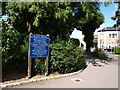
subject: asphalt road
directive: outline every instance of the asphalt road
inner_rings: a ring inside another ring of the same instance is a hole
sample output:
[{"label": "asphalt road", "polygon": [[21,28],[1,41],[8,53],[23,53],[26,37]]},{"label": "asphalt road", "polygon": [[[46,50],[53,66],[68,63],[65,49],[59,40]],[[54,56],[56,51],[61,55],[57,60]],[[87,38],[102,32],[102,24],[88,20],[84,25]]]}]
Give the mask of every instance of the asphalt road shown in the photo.
[{"label": "asphalt road", "polygon": [[[89,62],[87,62],[87,68],[85,69],[80,73],[76,75],[60,78],[47,80],[31,83],[26,84],[24,85],[12,87],[13,88],[118,88],[118,60],[114,59],[111,57],[109,57],[109,62],[101,62],[97,59],[91,59],[93,60],[89,59],[88,58]],[[78,82],[74,81],[73,79],[74,79],[77,78]]]}]

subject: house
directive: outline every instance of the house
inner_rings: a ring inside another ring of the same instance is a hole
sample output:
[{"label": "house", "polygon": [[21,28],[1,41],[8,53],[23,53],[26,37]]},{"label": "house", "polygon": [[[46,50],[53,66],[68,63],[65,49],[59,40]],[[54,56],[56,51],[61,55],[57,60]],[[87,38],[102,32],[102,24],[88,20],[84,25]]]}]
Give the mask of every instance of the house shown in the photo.
[{"label": "house", "polygon": [[96,48],[98,44],[98,34],[96,32],[94,35],[93,43],[93,47],[95,47]]},{"label": "house", "polygon": [[97,44],[98,48],[108,49],[112,49],[112,48],[120,46],[120,27],[115,27],[117,28],[111,27],[106,27],[98,31],[98,46]]}]

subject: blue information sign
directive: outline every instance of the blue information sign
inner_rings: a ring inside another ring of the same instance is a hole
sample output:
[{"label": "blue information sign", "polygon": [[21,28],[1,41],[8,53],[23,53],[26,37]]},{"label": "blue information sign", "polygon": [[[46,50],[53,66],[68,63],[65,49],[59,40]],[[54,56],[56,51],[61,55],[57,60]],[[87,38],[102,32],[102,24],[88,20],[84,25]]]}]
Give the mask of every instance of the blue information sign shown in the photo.
[{"label": "blue information sign", "polygon": [[50,40],[50,36],[42,35],[40,35],[30,34],[30,57],[45,57],[49,56],[49,46]]}]

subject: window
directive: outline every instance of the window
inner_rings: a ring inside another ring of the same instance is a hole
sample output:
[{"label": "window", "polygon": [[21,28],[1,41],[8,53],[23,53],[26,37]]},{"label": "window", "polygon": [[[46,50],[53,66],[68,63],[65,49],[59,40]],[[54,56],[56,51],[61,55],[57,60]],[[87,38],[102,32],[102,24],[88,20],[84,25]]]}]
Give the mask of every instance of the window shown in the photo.
[{"label": "window", "polygon": [[117,38],[117,34],[112,34],[112,38]]},{"label": "window", "polygon": [[115,34],[115,38],[117,38],[117,34]]},{"label": "window", "polygon": [[109,38],[111,38],[111,34],[109,34]]},{"label": "window", "polygon": [[115,34],[112,34],[112,38],[115,38]]}]

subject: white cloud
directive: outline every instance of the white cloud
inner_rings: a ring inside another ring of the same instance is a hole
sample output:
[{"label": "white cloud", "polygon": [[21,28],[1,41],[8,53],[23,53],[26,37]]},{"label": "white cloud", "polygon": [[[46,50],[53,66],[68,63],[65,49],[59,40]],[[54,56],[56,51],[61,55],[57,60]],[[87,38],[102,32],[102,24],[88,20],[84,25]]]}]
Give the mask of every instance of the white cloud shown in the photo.
[{"label": "white cloud", "polygon": [[115,5],[116,8],[118,8],[118,5]]},{"label": "white cloud", "polygon": [[115,15],[116,12],[114,10],[113,14]]},{"label": "white cloud", "polygon": [[114,12],[112,13],[115,14],[118,9],[116,8]]}]

